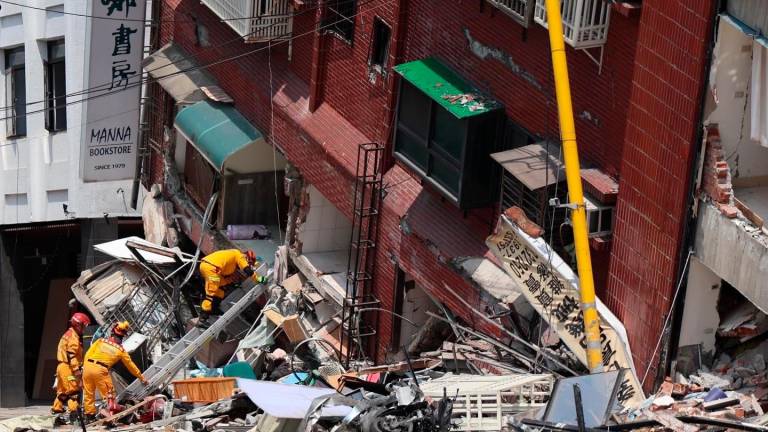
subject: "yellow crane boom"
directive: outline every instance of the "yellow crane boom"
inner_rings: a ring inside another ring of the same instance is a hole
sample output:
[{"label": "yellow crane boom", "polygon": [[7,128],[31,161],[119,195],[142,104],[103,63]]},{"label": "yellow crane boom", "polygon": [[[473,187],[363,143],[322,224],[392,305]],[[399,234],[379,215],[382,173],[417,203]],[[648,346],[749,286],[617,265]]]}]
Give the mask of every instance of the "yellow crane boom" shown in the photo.
[{"label": "yellow crane boom", "polygon": [[581,179],[570,87],[560,9],[560,0],[545,0],[557,103],[558,109],[560,130],[568,190],[571,203],[575,205],[571,210],[575,249],[579,279],[580,301],[583,314],[588,366],[590,373],[604,372],[600,338],[600,325],[597,310],[586,220],[586,214]]}]

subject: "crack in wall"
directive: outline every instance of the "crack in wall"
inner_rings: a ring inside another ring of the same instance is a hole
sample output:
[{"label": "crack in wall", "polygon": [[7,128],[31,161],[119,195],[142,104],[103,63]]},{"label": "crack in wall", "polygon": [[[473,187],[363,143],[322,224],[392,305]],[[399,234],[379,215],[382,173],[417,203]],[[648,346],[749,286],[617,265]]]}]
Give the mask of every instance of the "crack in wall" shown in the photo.
[{"label": "crack in wall", "polygon": [[511,55],[498,48],[486,45],[473,38],[468,28],[464,28],[463,32],[468,42],[470,51],[476,56],[481,59],[486,60],[490,58],[501,63],[544,95],[549,101],[550,97],[545,91],[544,87],[533,74],[517,63],[515,61]]}]

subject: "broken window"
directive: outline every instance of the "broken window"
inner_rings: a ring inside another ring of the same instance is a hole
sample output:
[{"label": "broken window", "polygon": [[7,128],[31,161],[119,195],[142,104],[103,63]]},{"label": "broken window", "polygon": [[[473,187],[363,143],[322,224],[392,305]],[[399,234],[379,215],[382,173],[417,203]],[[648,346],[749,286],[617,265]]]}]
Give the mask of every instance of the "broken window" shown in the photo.
[{"label": "broken window", "polygon": [[47,130],[53,132],[67,129],[66,102],[65,56],[65,50],[64,39],[55,41],[49,41],[47,45],[48,55],[47,61],[45,65],[45,126]]},{"label": "broken window", "polygon": [[371,45],[371,50],[369,60],[369,65],[378,72],[385,73],[389,51],[389,45],[391,30],[389,26],[384,23],[380,18],[376,17],[373,24],[373,31]]},{"label": "broken window", "polygon": [[353,38],[354,32],[355,21],[356,1],[352,0],[330,0],[327,4],[327,9],[326,20],[323,25],[330,31],[336,34],[346,41],[351,43]]},{"label": "broken window", "polygon": [[26,106],[25,60],[25,55],[24,46],[5,51],[6,99],[6,104],[10,109],[6,124],[6,137],[12,137],[25,136],[27,131]]}]

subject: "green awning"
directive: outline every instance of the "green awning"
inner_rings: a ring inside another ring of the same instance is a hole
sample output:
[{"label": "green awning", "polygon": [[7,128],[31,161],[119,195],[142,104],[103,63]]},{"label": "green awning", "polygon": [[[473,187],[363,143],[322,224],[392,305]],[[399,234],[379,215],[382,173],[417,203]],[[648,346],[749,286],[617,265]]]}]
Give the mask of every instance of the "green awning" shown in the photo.
[{"label": "green awning", "polygon": [[256,142],[263,139],[261,132],[252,126],[248,120],[232,106],[208,101],[206,100],[197,103],[181,110],[176,117],[175,122],[176,127],[191,143],[219,172],[223,172],[228,159],[236,153]]},{"label": "green awning", "polygon": [[465,118],[489,112],[500,107],[498,102],[484,95],[455,72],[436,58],[427,58],[395,66],[394,70],[406,80],[422,91],[432,99],[458,118]]}]

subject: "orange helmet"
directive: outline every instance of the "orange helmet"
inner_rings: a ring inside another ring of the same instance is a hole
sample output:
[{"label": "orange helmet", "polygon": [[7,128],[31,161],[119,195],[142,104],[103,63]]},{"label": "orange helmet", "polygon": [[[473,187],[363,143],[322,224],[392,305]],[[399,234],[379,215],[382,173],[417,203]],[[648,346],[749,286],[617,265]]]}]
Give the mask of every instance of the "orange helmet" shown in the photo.
[{"label": "orange helmet", "polygon": [[80,331],[91,324],[90,318],[86,314],[79,312],[73,314],[70,320],[70,326],[76,330]]},{"label": "orange helmet", "polygon": [[125,336],[130,329],[130,325],[128,321],[123,321],[116,324],[115,324],[112,330],[113,334],[114,334],[121,337]]},{"label": "orange helmet", "polygon": [[246,258],[249,264],[252,265],[256,262],[257,258],[253,250],[246,250],[245,253]]}]

